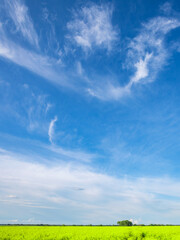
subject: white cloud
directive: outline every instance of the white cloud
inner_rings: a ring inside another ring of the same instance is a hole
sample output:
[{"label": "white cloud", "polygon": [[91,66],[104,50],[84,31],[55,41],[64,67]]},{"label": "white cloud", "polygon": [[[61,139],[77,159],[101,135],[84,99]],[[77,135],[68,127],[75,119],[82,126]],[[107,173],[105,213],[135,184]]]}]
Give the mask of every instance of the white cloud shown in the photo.
[{"label": "white cloud", "polygon": [[127,68],[135,71],[133,75],[130,78],[129,82],[124,86],[122,86],[118,83],[114,84],[109,77],[108,81],[104,80],[104,85],[102,84],[100,85],[96,84],[87,90],[89,94],[102,100],[117,100],[121,98],[130,94],[132,86],[138,84],[145,84],[155,80],[159,72],[164,66],[167,62],[168,59],[171,54],[172,48],[168,48],[166,45],[165,40],[166,35],[172,30],[180,27],[180,22],[178,19],[169,17],[156,17],[149,20],[147,23],[143,24],[141,29],[138,35],[131,40],[128,46],[127,58],[126,63]]},{"label": "white cloud", "polygon": [[[16,92],[14,92],[14,89],[11,85],[8,90],[8,94],[0,105],[2,111],[6,114],[8,108],[8,116],[9,114],[13,120],[14,118],[16,122],[22,127],[24,127],[30,132],[36,131],[36,133],[45,134],[47,134],[47,128],[49,124],[49,114],[48,112],[51,106],[51,104],[48,99],[48,96],[44,94],[39,93],[39,90],[32,90],[31,86],[30,86],[26,84],[16,84]],[[17,98],[17,91],[20,97],[22,98]]]},{"label": "white cloud", "polygon": [[46,28],[41,30],[41,34],[45,37],[43,37],[43,41],[46,41],[46,43],[44,51],[48,54],[52,55],[53,54],[57,60],[57,64],[58,63],[61,65],[65,64],[62,61],[62,55],[63,55],[62,51],[60,47],[60,44],[57,38],[56,34],[55,21],[57,17],[56,15],[49,11],[47,7],[44,7],[42,10],[42,18],[44,21],[46,25]]},{"label": "white cloud", "polygon": [[17,224],[18,223],[18,219],[12,219],[14,220],[9,220],[6,222],[13,224]]},{"label": "white cloud", "polygon": [[63,156],[63,158],[67,158],[67,159],[80,162],[80,161],[85,162],[90,162],[96,158],[97,158],[97,155],[84,152],[85,151],[75,149],[75,150],[64,149],[64,148],[57,146],[51,146],[46,148],[50,149],[49,150],[53,152],[58,154],[59,156]]},{"label": "white cloud", "polygon": [[172,11],[172,7],[170,3],[169,2],[165,2],[164,4],[160,6],[160,10],[166,14],[170,14]]},{"label": "white cloud", "polygon": [[138,224],[139,222],[139,220],[133,219],[129,219],[129,221],[130,221],[134,224]]},{"label": "white cloud", "polygon": [[[57,59],[51,58],[47,56],[30,51],[16,44],[8,38],[3,29],[3,24],[0,25],[0,56],[11,61],[48,80],[53,83],[86,93],[102,100],[117,100],[129,95],[130,95],[132,87],[138,84],[145,84],[156,79],[159,72],[167,62],[173,48],[169,48],[166,45],[165,38],[167,34],[170,31],[180,26],[180,22],[178,19],[171,17],[156,17],[143,24],[139,32],[128,44],[128,49],[126,63],[126,67],[133,72],[126,85],[121,86],[120,81],[118,77],[110,76],[89,77],[86,72],[86,67],[82,66],[80,60],[76,59],[76,75],[72,69],[68,71],[57,63]],[[77,12],[73,14],[73,20],[66,25],[72,34],[68,36],[78,45],[86,51],[95,47],[105,48],[106,49],[111,50],[114,41],[117,40],[117,32],[114,28],[111,21],[112,13],[112,5],[93,5],[83,7]],[[47,11],[44,17],[46,21],[50,21]],[[59,48],[57,43],[57,49],[59,53]],[[53,32],[55,35],[55,30],[53,27]],[[52,33],[52,39],[54,39],[54,35]],[[53,25],[51,21],[49,25]]]},{"label": "white cloud", "polygon": [[104,81],[104,83],[99,86],[95,86],[87,89],[87,91],[90,95],[99,99],[103,101],[114,100],[119,100],[119,99],[129,95],[130,94],[130,90],[129,85],[128,85],[124,87],[119,86],[119,84],[114,85],[114,84],[109,81]]},{"label": "white cloud", "polygon": [[118,34],[112,24],[112,12],[113,10],[111,5],[98,5],[94,4],[89,7],[82,7],[81,10],[73,14],[73,20],[67,24],[67,28],[68,28],[71,34],[69,37],[70,39],[72,38],[75,43],[79,46],[83,48],[84,50],[91,49],[95,46],[96,47],[104,48],[110,50],[112,49],[113,41],[117,40],[117,36]]},{"label": "white cloud", "polygon": [[81,62],[77,61],[76,66],[77,72],[79,76],[80,74],[80,77],[83,73],[84,72]]},{"label": "white cloud", "polygon": [[132,78],[130,84],[135,83],[136,83],[140,80],[147,77],[149,74],[148,66],[147,66],[152,56],[152,54],[149,54],[147,53],[144,59],[145,60],[140,59],[139,62],[138,61],[135,65],[136,69],[137,69],[135,74]]},{"label": "white cloud", "polygon": [[52,119],[49,125],[48,136],[49,134],[49,140],[52,144],[53,142],[54,133],[54,129],[55,123],[56,123],[58,119],[56,115],[54,118],[55,119]]},{"label": "white cloud", "polygon": [[[32,149],[36,151],[38,149],[37,155],[38,153],[37,159],[44,156],[43,154],[45,151],[45,157],[47,157],[47,154],[53,158],[54,162],[58,161],[58,159],[66,161],[64,162],[70,161],[78,163],[81,162],[87,163],[94,162],[95,159],[99,158],[99,155],[93,153],[87,152],[81,149],[76,148],[74,149],[65,148],[61,146],[53,144],[48,145],[38,141],[27,139],[20,138],[10,135],[6,135],[0,134],[0,136],[3,142],[7,142],[9,143],[11,140],[14,142],[18,143],[19,147],[20,146],[24,145],[23,150],[24,152],[25,150],[28,157],[30,155],[29,150]],[[9,154],[10,156],[10,152],[2,148],[0,148],[0,155],[3,154]],[[15,150],[20,153],[22,152],[22,148],[18,149],[16,146]],[[14,150],[14,143],[12,147],[8,144],[9,148],[9,149]],[[47,133],[47,128],[46,131]]]},{"label": "white cloud", "polygon": [[[39,132],[43,131],[46,129],[47,125],[46,117],[47,113],[47,108],[49,108],[50,103],[48,103],[46,95],[41,95],[31,91],[26,91],[26,97],[25,97],[21,107],[24,108],[25,114],[27,115],[25,120],[23,121],[27,123],[27,128],[29,131],[33,131],[35,130]],[[20,109],[17,109],[17,113],[18,111]]]},{"label": "white cloud", "polygon": [[7,198],[18,198],[14,195],[8,195]]},{"label": "white cloud", "polygon": [[37,48],[38,46],[38,37],[33,25],[32,20],[30,17],[29,12],[27,6],[25,6],[22,0],[12,0],[14,1],[9,0],[5,0],[6,8],[8,12],[16,27],[16,30],[20,32],[26,40],[27,39],[33,46],[34,44]]},{"label": "white cloud", "polygon": [[45,111],[46,115],[52,107],[53,105],[51,103],[47,103]]},{"label": "white cloud", "polygon": [[7,38],[7,37],[3,29],[3,26],[0,26],[0,56],[11,61],[16,64],[21,66],[38,75],[56,84],[66,86],[72,87],[70,83],[70,81],[67,81],[67,77],[61,70],[57,64],[55,59],[52,59],[47,56],[42,55],[26,49],[16,44]]},{"label": "white cloud", "polygon": [[171,53],[165,43],[165,38],[167,33],[172,30],[180,26],[180,22],[178,19],[166,17],[155,17],[148,22],[144,24],[140,32],[129,44],[128,57],[127,61],[129,62],[128,67],[134,67],[136,70],[135,75],[131,77],[131,82],[140,82],[141,79],[145,79],[147,83],[154,80],[158,73],[167,62],[167,60]]},{"label": "white cloud", "polygon": [[[77,211],[74,222],[93,223],[112,223],[120,219],[126,218],[141,219],[143,223],[157,222],[167,223],[167,219],[176,223],[179,221],[180,206],[179,201],[180,197],[179,193],[180,183],[177,179],[175,180],[167,177],[151,178],[146,177],[132,178],[127,176],[123,177],[116,177],[110,176],[104,173],[99,173],[89,166],[70,162],[60,161],[54,165],[46,165],[50,159],[35,163],[27,159],[27,156],[17,156],[16,154],[5,151],[0,154],[1,159],[0,164],[0,201],[3,206],[14,206],[16,210],[21,207],[42,209],[50,209],[43,213],[43,219],[47,213],[49,217],[51,209],[59,209],[61,213],[57,221],[64,221],[62,216],[67,216],[68,211],[72,212]],[[68,221],[72,224],[72,216],[68,215]],[[29,218],[26,212],[27,211],[23,211],[24,218]],[[17,198],[6,198],[11,195]]]}]

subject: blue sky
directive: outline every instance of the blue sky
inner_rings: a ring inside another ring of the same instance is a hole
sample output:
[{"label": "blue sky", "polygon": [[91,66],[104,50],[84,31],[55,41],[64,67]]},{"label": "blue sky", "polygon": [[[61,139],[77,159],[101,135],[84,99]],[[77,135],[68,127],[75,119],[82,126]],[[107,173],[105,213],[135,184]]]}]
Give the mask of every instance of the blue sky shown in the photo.
[{"label": "blue sky", "polygon": [[99,1],[58,1],[2,0],[0,4],[0,144],[0,223],[96,224],[114,224],[121,219],[130,219],[135,223],[166,223],[179,224],[180,210],[180,180],[179,175],[180,133],[180,85],[179,81],[180,71],[179,65],[180,59],[180,5],[178,1]]}]

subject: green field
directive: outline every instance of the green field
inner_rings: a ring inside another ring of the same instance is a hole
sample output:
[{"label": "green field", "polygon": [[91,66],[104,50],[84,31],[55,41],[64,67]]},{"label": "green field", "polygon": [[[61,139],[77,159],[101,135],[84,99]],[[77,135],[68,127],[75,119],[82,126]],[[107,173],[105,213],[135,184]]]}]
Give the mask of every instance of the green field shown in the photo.
[{"label": "green field", "polygon": [[0,240],[60,240],[68,240],[72,239],[77,240],[108,240],[106,239],[115,240],[143,240],[141,239],[148,240],[180,240],[180,226],[161,226],[153,227],[147,226],[139,227],[108,227],[104,226],[98,227],[94,226],[85,226],[81,227],[77,226],[45,226],[0,226]]}]

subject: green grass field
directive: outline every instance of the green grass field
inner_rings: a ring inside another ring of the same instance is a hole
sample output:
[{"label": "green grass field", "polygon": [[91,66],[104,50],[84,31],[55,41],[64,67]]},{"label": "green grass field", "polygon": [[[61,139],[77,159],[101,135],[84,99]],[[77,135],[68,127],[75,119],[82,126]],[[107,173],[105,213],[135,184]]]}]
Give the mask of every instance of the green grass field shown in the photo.
[{"label": "green grass field", "polygon": [[59,226],[53,227],[55,226],[0,226],[0,240],[60,240],[108,240],[106,239],[115,240],[174,240],[180,240],[180,226],[167,226],[149,227],[151,226],[143,227],[97,227],[89,226],[80,227],[76,226],[72,227],[66,226],[63,227]]}]

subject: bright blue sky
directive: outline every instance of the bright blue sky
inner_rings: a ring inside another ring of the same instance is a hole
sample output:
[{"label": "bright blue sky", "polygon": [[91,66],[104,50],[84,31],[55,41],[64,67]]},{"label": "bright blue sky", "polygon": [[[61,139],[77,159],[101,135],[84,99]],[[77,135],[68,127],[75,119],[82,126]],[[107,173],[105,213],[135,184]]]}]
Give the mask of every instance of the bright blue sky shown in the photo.
[{"label": "bright blue sky", "polygon": [[179,80],[180,72],[180,6],[179,1],[113,1],[60,1],[2,0],[0,4],[0,144],[0,223],[4,223],[97,224],[112,224],[121,219],[131,219],[138,223],[179,223],[180,211],[180,179],[179,175],[180,135],[180,84]]}]

